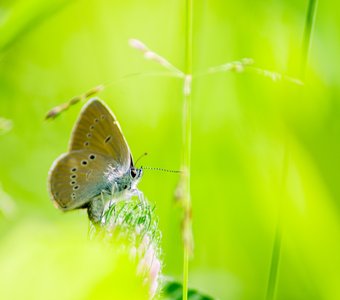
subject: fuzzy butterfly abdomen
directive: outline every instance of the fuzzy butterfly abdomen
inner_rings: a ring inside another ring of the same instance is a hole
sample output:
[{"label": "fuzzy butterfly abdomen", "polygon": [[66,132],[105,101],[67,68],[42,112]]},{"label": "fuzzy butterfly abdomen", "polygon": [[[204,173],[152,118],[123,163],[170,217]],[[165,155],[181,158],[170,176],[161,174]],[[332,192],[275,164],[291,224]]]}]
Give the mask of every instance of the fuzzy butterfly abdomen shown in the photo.
[{"label": "fuzzy butterfly abdomen", "polygon": [[91,151],[85,150],[78,150],[62,155],[53,165],[50,172],[50,191],[53,201],[57,207],[65,211],[74,209],[86,206],[92,199],[108,189],[107,172],[109,166],[117,167],[117,164],[111,157]]}]

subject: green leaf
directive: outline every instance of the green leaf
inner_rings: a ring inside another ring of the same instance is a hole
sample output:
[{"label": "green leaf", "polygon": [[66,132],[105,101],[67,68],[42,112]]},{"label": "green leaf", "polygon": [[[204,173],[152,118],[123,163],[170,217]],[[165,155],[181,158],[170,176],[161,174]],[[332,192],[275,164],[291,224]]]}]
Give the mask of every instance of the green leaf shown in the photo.
[{"label": "green leaf", "polygon": [[[182,300],[182,284],[178,282],[169,280],[171,281],[166,281],[163,288],[163,300]],[[191,300],[215,300],[217,299],[206,295],[205,295],[198,291],[194,289],[189,289],[188,292],[188,299]]]}]

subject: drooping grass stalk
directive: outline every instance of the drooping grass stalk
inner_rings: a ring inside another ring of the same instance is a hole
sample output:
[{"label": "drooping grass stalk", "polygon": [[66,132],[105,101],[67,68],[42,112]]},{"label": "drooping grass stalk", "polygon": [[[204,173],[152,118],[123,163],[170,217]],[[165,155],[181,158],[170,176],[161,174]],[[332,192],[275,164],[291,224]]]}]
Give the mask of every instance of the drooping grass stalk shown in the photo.
[{"label": "drooping grass stalk", "polygon": [[299,85],[303,85],[303,82],[299,79],[277,72],[261,68],[253,65],[254,64],[254,60],[250,58],[243,58],[237,61],[233,61],[223,64],[217,66],[211,67],[206,71],[195,74],[195,77],[207,76],[215,73],[226,72],[235,72],[239,73],[244,72],[250,72],[266,77],[270,78],[273,82],[281,81],[285,81],[293,83]]},{"label": "drooping grass stalk", "polygon": [[183,181],[182,186],[184,186],[184,192],[182,201],[184,214],[182,223],[183,237],[183,289],[182,300],[188,300],[188,288],[189,266],[189,257],[193,249],[192,227],[191,208],[191,187],[190,182],[191,160],[191,133],[192,129],[191,110],[191,99],[192,101],[191,93],[192,71],[192,55],[193,45],[192,41],[193,37],[193,0],[186,0],[186,19],[185,54],[185,77],[184,88],[183,117],[183,159],[182,163],[183,175]]},{"label": "drooping grass stalk", "polygon": [[46,120],[50,119],[54,119],[60,115],[62,113],[67,110],[72,106],[78,103],[78,102],[87,100],[91,97],[102,91],[104,89],[104,85],[99,85],[95,87],[80,95],[76,96],[72,98],[66,102],[54,107],[50,110],[48,112],[45,117]]},{"label": "drooping grass stalk", "polygon": [[[289,164],[289,156],[290,154],[288,142],[288,138],[286,135],[286,144],[284,150],[282,181],[279,201],[278,210],[278,219],[276,231],[274,241],[272,253],[271,263],[266,297],[267,300],[271,300],[275,299],[275,294],[277,286],[280,260],[281,255],[282,235],[282,230],[281,225],[283,200],[285,199],[287,184]],[[308,60],[308,54],[310,47],[312,31],[314,26],[316,11],[317,4],[317,0],[310,0],[309,3],[306,18],[301,52],[300,65],[300,77],[303,81],[305,72],[306,64]]]}]

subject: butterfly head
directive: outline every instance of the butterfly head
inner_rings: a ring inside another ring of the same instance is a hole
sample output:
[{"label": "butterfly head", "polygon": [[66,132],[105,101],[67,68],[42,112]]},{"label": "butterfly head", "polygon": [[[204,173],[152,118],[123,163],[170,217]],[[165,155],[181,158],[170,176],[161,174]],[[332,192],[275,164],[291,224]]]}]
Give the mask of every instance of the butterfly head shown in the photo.
[{"label": "butterfly head", "polygon": [[131,181],[131,188],[134,189],[137,185],[141,178],[143,174],[143,169],[141,168],[137,168],[133,166],[131,166],[130,169],[130,174],[129,174]]}]

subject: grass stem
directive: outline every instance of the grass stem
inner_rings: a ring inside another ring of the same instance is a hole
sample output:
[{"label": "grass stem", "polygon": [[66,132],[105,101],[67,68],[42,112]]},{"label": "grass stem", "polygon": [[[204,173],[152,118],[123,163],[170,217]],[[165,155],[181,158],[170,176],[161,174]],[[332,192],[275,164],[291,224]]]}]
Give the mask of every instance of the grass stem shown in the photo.
[{"label": "grass stem", "polygon": [[192,64],[192,49],[193,27],[193,0],[186,0],[186,31],[185,42],[186,46],[185,53],[185,79],[184,84],[183,123],[183,157],[182,168],[184,172],[183,183],[184,189],[184,193],[182,201],[184,214],[182,226],[183,234],[183,289],[182,300],[188,300],[188,285],[189,263],[189,257],[193,247],[191,220],[191,195],[190,178],[191,156],[191,94]]},{"label": "grass stem", "polygon": [[280,188],[280,192],[278,200],[278,211],[277,222],[272,253],[271,261],[270,270],[267,289],[266,300],[271,300],[275,299],[275,294],[277,286],[279,270],[279,266],[281,255],[282,233],[282,217],[283,203],[286,196],[286,191],[288,175],[289,167],[289,152],[288,138],[289,137],[285,136],[286,143],[284,146],[282,175]]},{"label": "grass stem", "polygon": [[305,24],[303,40],[301,52],[301,56],[300,75],[302,80],[304,79],[304,75],[308,58],[309,50],[310,48],[312,31],[314,27],[316,12],[317,4],[317,0],[310,0],[309,2]]},{"label": "grass stem", "polygon": [[[286,145],[284,151],[282,178],[281,191],[279,200],[278,213],[278,219],[276,231],[274,240],[268,284],[267,289],[266,300],[271,300],[275,299],[275,294],[277,286],[279,270],[279,264],[281,255],[282,237],[282,228],[281,224],[283,205],[285,203],[282,203],[285,198],[287,185],[289,162],[289,156],[290,154],[288,142],[288,138],[286,135]],[[305,24],[302,47],[301,51],[300,70],[300,77],[303,81],[308,58],[308,54],[310,47],[312,31],[314,26],[315,20],[316,10],[317,4],[317,0],[310,0],[308,6]]]}]

